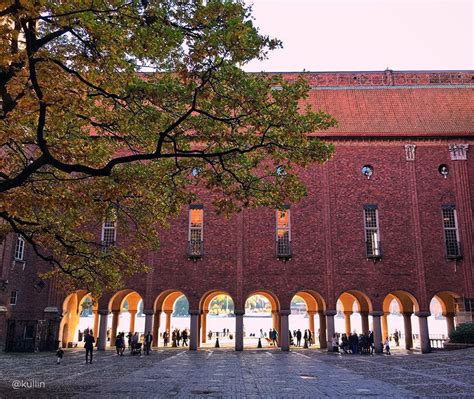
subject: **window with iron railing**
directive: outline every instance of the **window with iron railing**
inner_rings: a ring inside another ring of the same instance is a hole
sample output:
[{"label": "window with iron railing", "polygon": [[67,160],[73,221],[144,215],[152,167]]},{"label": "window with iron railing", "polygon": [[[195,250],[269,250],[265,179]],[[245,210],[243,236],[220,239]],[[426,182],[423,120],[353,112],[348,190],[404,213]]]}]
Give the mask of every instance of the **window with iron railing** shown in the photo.
[{"label": "window with iron railing", "polygon": [[103,252],[106,252],[108,248],[114,245],[115,245],[116,239],[116,220],[105,220],[103,223],[102,227],[101,242],[101,248]]},{"label": "window with iron railing", "polygon": [[446,253],[447,258],[453,259],[457,259],[461,258],[461,251],[459,239],[459,234],[458,230],[456,210],[454,205],[444,205],[442,208],[442,212],[443,222]]},{"label": "window with iron railing", "polygon": [[19,234],[18,234],[15,247],[15,252],[14,254],[15,260],[19,261],[23,261],[24,259],[25,240],[23,236]]},{"label": "window with iron railing", "polygon": [[291,258],[292,254],[291,241],[291,231],[290,214],[290,210],[288,206],[283,210],[277,210],[276,213],[277,222],[276,235],[276,254],[279,259],[287,259]]},{"label": "window with iron railing", "polygon": [[367,258],[376,259],[381,258],[381,254],[380,235],[379,229],[378,210],[376,205],[364,205],[364,222],[365,234],[366,254]]},{"label": "window with iron railing", "polygon": [[203,209],[202,205],[191,205],[189,211],[189,220],[188,243],[188,257],[194,259],[201,258],[203,255]]}]

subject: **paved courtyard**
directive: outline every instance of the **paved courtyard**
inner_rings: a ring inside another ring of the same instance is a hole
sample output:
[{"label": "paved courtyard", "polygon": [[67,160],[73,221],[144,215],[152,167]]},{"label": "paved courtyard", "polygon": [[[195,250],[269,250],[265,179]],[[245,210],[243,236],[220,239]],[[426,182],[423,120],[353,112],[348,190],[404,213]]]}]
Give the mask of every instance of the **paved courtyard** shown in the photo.
[{"label": "paved courtyard", "polygon": [[127,352],[125,357],[118,357],[111,351],[95,353],[94,364],[85,365],[83,349],[67,351],[61,365],[55,365],[55,353],[21,354],[0,354],[0,398],[25,397],[68,397],[107,398],[124,397],[139,398],[162,397],[223,397],[242,398],[246,397],[301,398],[353,396],[406,397],[474,397],[474,350],[432,353],[427,355],[401,352],[392,355],[360,356],[330,354],[317,350],[296,350],[286,353],[276,350],[257,350],[238,352],[222,349],[209,349],[192,352],[185,350],[155,350],[150,356],[132,357]]}]

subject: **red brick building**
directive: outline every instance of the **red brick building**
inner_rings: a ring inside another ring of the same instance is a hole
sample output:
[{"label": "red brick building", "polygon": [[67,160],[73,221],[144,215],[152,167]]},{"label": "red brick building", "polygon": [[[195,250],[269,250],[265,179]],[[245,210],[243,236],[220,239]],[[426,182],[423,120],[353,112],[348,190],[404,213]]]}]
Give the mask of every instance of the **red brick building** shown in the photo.
[{"label": "red brick building", "polygon": [[[235,347],[243,350],[243,318],[246,299],[256,293],[266,296],[272,305],[273,325],[280,334],[280,347],[288,350],[288,321],[291,300],[297,293],[306,303],[311,331],[320,330],[320,347],[326,347],[334,332],[334,319],[338,299],[342,305],[346,319],[346,331],[351,331],[350,316],[356,306],[364,333],[372,329],[377,344],[388,334],[387,317],[390,303],[395,299],[403,316],[406,348],[412,347],[412,314],[417,315],[421,350],[430,351],[428,316],[432,298],[436,297],[441,304],[449,332],[455,324],[471,317],[474,300],[473,260],[474,256],[473,228],[474,168],[472,151],[474,138],[474,71],[387,72],[334,72],[305,74],[312,88],[307,101],[316,109],[327,111],[338,120],[339,125],[319,135],[335,144],[336,151],[332,159],[324,165],[314,165],[300,171],[308,187],[308,196],[282,213],[272,209],[247,210],[229,219],[217,216],[204,196],[199,204],[191,204],[163,235],[161,251],[147,254],[147,263],[153,267],[150,273],[136,276],[123,291],[105,294],[94,306],[94,332],[101,350],[106,347],[106,331],[111,330],[112,342],[117,330],[118,318],[125,300],[133,323],[140,303],[145,317],[144,331],[153,331],[156,340],[160,332],[168,330],[174,302],[184,294],[189,301],[191,349],[196,349],[206,338],[206,317],[210,301],[217,294],[226,293],[233,299],[235,310]],[[84,291],[65,293],[52,281],[42,281],[37,275],[43,265],[16,236],[9,235],[0,246],[0,345],[10,350],[52,349],[57,339],[65,345],[74,341],[82,302],[89,294]],[[119,244],[124,238],[113,227],[108,231]],[[166,314],[166,325],[160,325],[160,313]],[[285,73],[287,79],[294,79],[297,74]],[[98,225],[97,240],[104,239]]]}]

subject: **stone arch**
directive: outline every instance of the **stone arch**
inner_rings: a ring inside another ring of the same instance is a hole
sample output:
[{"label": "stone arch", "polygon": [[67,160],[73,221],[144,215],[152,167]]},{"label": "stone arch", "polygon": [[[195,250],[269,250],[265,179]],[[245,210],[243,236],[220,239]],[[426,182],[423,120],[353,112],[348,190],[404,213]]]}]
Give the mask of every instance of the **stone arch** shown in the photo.
[{"label": "stone arch", "polygon": [[90,293],[86,290],[77,290],[67,295],[62,304],[62,316],[59,329],[59,338],[61,342],[61,345],[64,349],[73,343],[77,343],[76,334],[79,324],[82,310],[81,307],[82,303],[88,298],[90,298],[93,304],[93,308],[96,315],[94,322],[93,330],[94,336],[97,336],[97,304],[93,299]]},{"label": "stone arch", "polygon": [[[430,311],[432,314],[431,309],[432,301],[435,299],[440,303],[442,312],[442,316],[446,319],[446,324],[445,326],[438,324],[442,321],[435,318],[435,315],[433,313],[429,318],[429,322],[434,329],[439,335],[441,328],[444,331],[440,334],[445,338],[455,329],[455,318],[460,310],[457,307],[456,300],[462,297],[458,294],[451,291],[439,291],[433,295],[430,300]],[[438,335],[436,338],[440,338]]]},{"label": "stone arch", "polygon": [[433,298],[437,298],[440,303],[442,307],[443,315],[445,316],[450,313],[455,314],[457,313],[456,304],[456,300],[462,297],[458,294],[451,291],[440,291],[435,293],[430,300],[430,303]]},{"label": "stone arch", "polygon": [[128,311],[130,319],[129,320],[128,328],[120,329],[124,333],[128,332],[132,334],[137,332],[136,317],[139,310],[139,305],[142,300],[143,302],[143,296],[135,290],[126,288],[128,289],[123,289],[114,294],[109,300],[108,305],[108,311],[112,313],[112,324],[108,333],[110,342],[110,346],[114,346],[116,337],[119,331],[119,327],[121,315],[123,312],[125,302],[128,301]]},{"label": "stone arch", "polygon": [[[209,312],[209,307],[213,299],[220,295],[224,295],[228,296],[231,300],[234,307],[234,312],[231,313],[235,316],[235,303],[234,299],[230,293],[226,291],[222,290],[211,290],[204,294],[201,299],[199,305],[201,321],[200,319],[201,335],[200,339],[203,344],[207,342],[208,339],[212,339],[213,335],[212,332],[208,334],[208,323],[207,316]],[[235,335],[236,328],[234,326],[229,332],[229,334]],[[216,332],[216,339],[220,338],[217,335],[218,333]],[[221,338],[220,345],[222,345],[222,340]]]},{"label": "stone arch", "polygon": [[246,295],[244,303],[244,308],[248,299],[253,296],[258,295],[264,296],[270,302],[272,309],[272,311],[279,311],[280,309],[280,303],[277,296],[270,291],[268,290],[255,290]]},{"label": "stone arch", "polygon": [[[397,303],[400,310],[401,316],[403,316],[403,323],[400,319],[400,324],[404,324],[403,325],[403,335],[405,339],[405,348],[408,350],[413,348],[413,314],[416,313],[417,315],[420,310],[419,303],[415,295],[405,290],[395,290],[386,294],[383,300],[382,305],[381,327],[382,333],[382,339],[389,337],[391,332],[395,335],[394,330],[390,331],[389,328],[389,316],[394,317],[394,315],[390,315],[390,305],[394,299]],[[402,333],[401,325],[396,329],[398,332],[399,340]],[[397,339],[395,339],[395,345],[397,345]]]},{"label": "stone arch", "polygon": [[[344,331],[347,336],[354,330],[367,334],[369,330],[369,314],[373,309],[371,300],[366,294],[358,290],[346,290],[341,292],[337,298],[336,303],[340,301],[343,310],[344,318]],[[353,313],[354,305],[356,306],[358,314],[358,318],[360,314],[360,321]],[[360,323],[360,329],[353,328],[355,323]]]},{"label": "stone arch", "polygon": [[[320,332],[326,330],[326,321],[324,313],[326,306],[324,299],[318,292],[304,289],[296,292],[292,298],[292,302],[297,295],[305,302],[307,311],[308,322],[304,329],[309,329],[311,332],[311,340],[307,342],[310,345],[316,343],[316,335],[320,341]],[[316,330],[315,323],[315,315],[318,314],[319,327]],[[298,344],[296,337],[292,337],[294,338],[293,344]],[[323,344],[319,343],[320,347],[325,347],[325,339]],[[289,320],[290,329],[293,322]]]}]

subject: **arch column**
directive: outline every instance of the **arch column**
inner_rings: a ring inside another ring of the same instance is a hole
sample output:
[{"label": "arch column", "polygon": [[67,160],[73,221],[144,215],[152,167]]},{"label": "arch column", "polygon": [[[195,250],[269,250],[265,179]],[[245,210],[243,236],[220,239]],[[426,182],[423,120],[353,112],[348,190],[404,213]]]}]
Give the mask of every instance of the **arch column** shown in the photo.
[{"label": "arch column", "polygon": [[421,311],[416,313],[416,317],[417,315],[419,319],[420,340],[421,352],[423,353],[427,353],[431,352],[431,350],[429,336],[428,320],[426,319],[432,314],[428,311]]},{"label": "arch column", "polygon": [[280,310],[280,329],[279,334],[281,350],[284,351],[289,351],[289,316],[291,312],[290,310]]},{"label": "arch column", "polygon": [[145,318],[144,334],[146,335],[149,331],[151,333],[153,329],[153,324],[154,314],[153,310],[144,310]]},{"label": "arch column", "polygon": [[389,313],[388,312],[384,312],[382,316],[381,315],[382,340],[383,341],[389,336],[388,329],[388,320],[387,318]]},{"label": "arch column", "polygon": [[173,311],[171,310],[165,310],[166,318],[166,330],[170,335],[171,333],[171,316]]},{"label": "arch column", "polygon": [[411,320],[412,312],[403,312],[404,331],[405,337],[405,347],[408,351],[409,350],[413,348],[413,340],[412,327]]},{"label": "arch column", "polygon": [[316,311],[308,311],[309,321],[309,330],[311,331],[312,337],[311,344],[315,344],[315,322],[314,317],[316,313]]},{"label": "arch column", "polygon": [[130,317],[130,321],[129,332],[131,332],[133,334],[135,331],[135,321],[137,310],[130,310],[129,308]]},{"label": "arch column", "polygon": [[238,351],[242,351],[244,347],[244,346],[243,327],[244,329],[243,319],[245,312],[244,310],[234,310],[236,326],[235,324],[235,350]]},{"label": "arch column", "polygon": [[326,325],[326,318],[324,312],[325,311],[318,311],[319,323],[319,332],[318,337],[320,349],[327,349]]},{"label": "arch column", "polygon": [[443,315],[446,317],[447,329],[448,337],[455,328],[455,320],[454,322],[455,313],[449,312]]},{"label": "arch column", "polygon": [[[99,330],[99,314],[97,309],[95,309],[94,311],[93,309],[94,319],[93,332],[94,336],[97,340],[98,336]],[[96,345],[97,347],[97,342]]]},{"label": "arch column", "polygon": [[106,349],[107,341],[107,334],[108,314],[109,314],[108,310],[98,310],[98,312],[100,316],[99,327],[98,346],[98,350],[102,351]]},{"label": "arch column", "polygon": [[369,312],[367,311],[361,311],[360,313],[361,317],[362,331],[363,334],[368,334],[369,330],[370,330],[369,325]]},{"label": "arch column", "polygon": [[326,347],[329,352],[333,352],[332,342],[332,338],[335,332],[334,317],[337,313],[337,311],[335,310],[327,310],[325,311],[326,321],[326,340],[327,342]]},{"label": "arch column", "polygon": [[375,352],[378,353],[382,353],[383,351],[382,337],[381,320],[381,316],[383,316],[384,312],[380,311],[374,311],[370,314],[372,315],[373,325],[373,329],[372,327],[373,332],[374,342]]},{"label": "arch column", "polygon": [[160,321],[161,311],[157,310],[154,314],[153,329],[153,344],[151,344],[155,347],[159,346],[159,335]]},{"label": "arch column", "polygon": [[351,332],[351,321],[350,317],[352,313],[352,311],[344,311],[345,330],[346,335],[349,336]]},{"label": "arch column", "polygon": [[111,347],[115,346],[115,343],[117,334],[117,330],[119,321],[120,311],[118,310],[113,310],[112,313],[112,324],[110,340],[110,345]]},{"label": "arch column", "polygon": [[202,311],[201,318],[201,339],[202,343],[206,343],[207,339],[207,315],[209,312],[210,311],[206,309]]},{"label": "arch column", "polygon": [[190,324],[190,340],[189,349],[192,350],[196,350],[199,346],[199,326],[200,312],[197,310],[190,310],[189,313],[191,317]]}]

